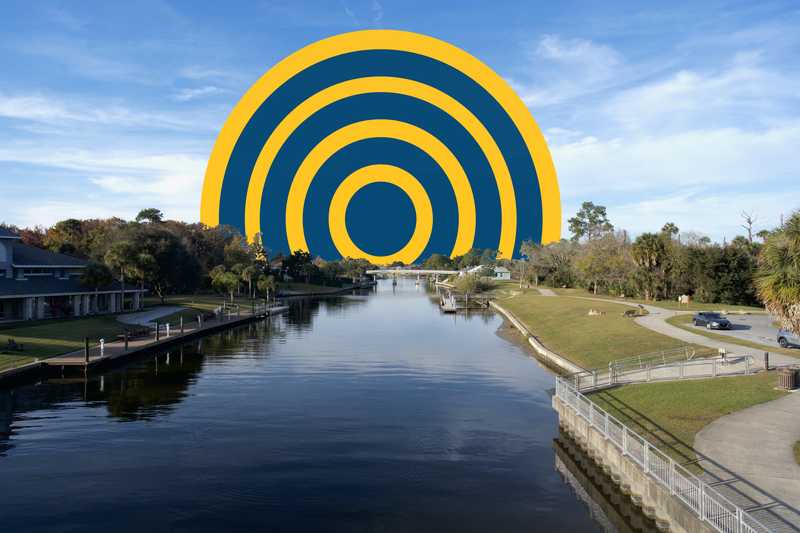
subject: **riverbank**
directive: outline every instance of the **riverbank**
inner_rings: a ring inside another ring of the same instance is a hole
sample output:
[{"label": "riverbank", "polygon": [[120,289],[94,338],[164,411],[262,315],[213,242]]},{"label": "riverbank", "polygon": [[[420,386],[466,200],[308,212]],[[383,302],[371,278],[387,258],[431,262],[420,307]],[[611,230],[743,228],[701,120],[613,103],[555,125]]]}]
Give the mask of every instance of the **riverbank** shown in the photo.
[{"label": "riverbank", "polygon": [[682,347],[685,343],[667,336],[652,332],[634,322],[632,318],[623,316],[628,307],[617,303],[588,301],[576,298],[544,296],[530,289],[507,298],[492,301],[494,306],[512,314],[523,326],[525,334],[537,341],[547,358],[561,358],[574,367],[585,369],[607,366],[610,361],[643,353]]}]

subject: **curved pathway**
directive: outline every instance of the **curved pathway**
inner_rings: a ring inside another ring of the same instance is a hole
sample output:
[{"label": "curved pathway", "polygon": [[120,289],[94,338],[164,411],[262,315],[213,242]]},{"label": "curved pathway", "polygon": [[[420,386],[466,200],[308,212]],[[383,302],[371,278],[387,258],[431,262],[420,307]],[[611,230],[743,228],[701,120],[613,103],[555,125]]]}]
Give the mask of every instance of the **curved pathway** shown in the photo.
[{"label": "curved pathway", "polygon": [[[783,398],[748,408],[720,418],[712,422],[697,434],[693,446],[701,458],[700,463],[706,473],[707,482],[774,531],[800,531],[800,468],[794,459],[793,446],[800,438],[800,390]],[[670,318],[691,311],[678,311],[642,304],[649,314],[635,319],[638,324],[655,332],[687,342],[716,349],[725,349],[729,354],[751,355],[758,350],[744,346],[721,341],[690,332],[666,322]],[[799,363],[797,359],[782,353],[770,352],[770,364],[786,365]],[[641,307],[636,303],[598,298],[573,296],[582,299],[616,303],[633,307]]]},{"label": "curved pathway", "polygon": [[[625,305],[630,307],[643,308],[648,311],[648,315],[636,318],[635,322],[640,325],[655,332],[689,343],[716,349],[725,349],[728,353],[738,355],[755,355],[757,365],[760,360],[758,356],[762,355],[764,351],[737,344],[722,341],[691,332],[668,323],[667,319],[679,315],[693,313],[689,311],[683,311],[671,310],[647,304],[640,304],[608,299],[577,296],[567,296],[569,297]],[[769,351],[770,365],[787,365],[800,363],[797,358],[779,352]]]},{"label": "curved pathway", "polygon": [[[700,462],[710,483],[727,481],[725,495],[745,508],[759,508],[753,515],[775,531],[798,531],[800,527],[800,466],[794,460],[792,445],[800,439],[800,425],[797,420],[800,413],[800,391],[779,399],[742,410],[717,419],[700,431],[695,437],[694,448],[701,455],[712,459]],[[731,473],[736,479],[731,480]]]},{"label": "curved pathway", "polygon": [[118,316],[118,321],[128,324],[135,325],[150,326],[152,322],[162,317],[170,315],[183,310],[185,307],[175,306],[160,306],[144,311],[126,314]]}]

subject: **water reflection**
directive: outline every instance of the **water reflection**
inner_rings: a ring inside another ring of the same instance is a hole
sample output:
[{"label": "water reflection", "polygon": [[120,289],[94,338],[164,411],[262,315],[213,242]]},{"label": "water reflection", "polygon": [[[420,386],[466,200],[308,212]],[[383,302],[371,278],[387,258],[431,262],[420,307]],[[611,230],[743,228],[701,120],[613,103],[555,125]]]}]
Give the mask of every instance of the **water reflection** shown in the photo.
[{"label": "water reflection", "polygon": [[0,498],[0,512],[5,530],[50,531],[55,523],[64,531],[106,531],[113,515],[115,531],[410,531],[596,531],[598,526],[553,468],[552,442],[557,426],[548,393],[553,378],[517,345],[495,334],[503,320],[486,312],[442,316],[436,300],[411,281],[401,281],[396,288],[384,283],[373,293],[293,302],[288,315],[218,334],[171,352],[150,356],[85,380],[55,378],[1,392],[2,483],[15,487]]}]

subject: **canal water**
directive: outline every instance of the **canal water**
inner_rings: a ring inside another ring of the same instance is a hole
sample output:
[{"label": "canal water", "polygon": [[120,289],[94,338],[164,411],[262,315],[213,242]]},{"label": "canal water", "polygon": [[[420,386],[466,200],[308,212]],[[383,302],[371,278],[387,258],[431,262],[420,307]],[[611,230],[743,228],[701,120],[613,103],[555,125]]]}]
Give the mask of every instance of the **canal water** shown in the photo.
[{"label": "canal water", "polygon": [[368,294],[293,302],[290,314],[207,338],[171,352],[148,357],[88,379],[66,376],[0,391],[0,528],[4,531],[376,531],[471,531],[601,531],[596,515],[559,471],[553,443],[559,431],[548,393],[554,378],[523,349],[497,332],[503,322],[497,314],[444,315],[424,288],[407,279],[395,287],[385,281]]}]

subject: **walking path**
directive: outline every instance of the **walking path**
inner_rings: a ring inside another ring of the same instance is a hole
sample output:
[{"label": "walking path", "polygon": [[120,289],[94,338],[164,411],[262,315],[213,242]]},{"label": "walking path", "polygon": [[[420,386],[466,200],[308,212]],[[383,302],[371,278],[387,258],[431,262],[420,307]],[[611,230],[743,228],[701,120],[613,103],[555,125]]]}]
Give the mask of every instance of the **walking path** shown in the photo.
[{"label": "walking path", "polygon": [[[688,331],[668,323],[666,320],[678,315],[690,313],[690,311],[676,311],[650,305],[633,303],[600,298],[570,296],[570,297],[609,303],[616,303],[636,308],[643,307],[649,315],[635,318],[635,322],[640,325],[655,332],[689,343],[716,349],[725,349],[729,354],[762,356],[763,351],[740,345],[721,341]],[[770,365],[788,365],[800,363],[797,358],[779,352],[769,351]]]},{"label": "walking path", "polygon": [[[776,532],[800,532],[800,467],[794,459],[793,446],[800,438],[800,391],[782,398],[727,415],[712,422],[697,434],[693,446],[698,454],[706,481],[735,503]],[[689,312],[672,310],[642,304],[649,314],[635,319],[638,324],[653,331],[685,342],[717,349],[725,349],[728,353],[739,355],[754,354],[755,349],[717,340],[687,331],[666,322],[671,317]],[[797,364],[799,359],[781,353],[770,352],[770,364],[784,365]],[[633,307],[640,304],[590,297],[575,297],[590,300],[617,303]]]},{"label": "walking path", "polygon": [[785,397],[721,417],[702,429],[695,437],[694,447],[698,454],[712,459],[699,462],[706,472],[707,483],[724,482],[716,488],[734,502],[746,509],[755,507],[759,509],[751,514],[776,531],[800,531],[800,469],[793,456],[793,444],[800,440],[800,425],[797,418],[800,413],[800,392],[795,392]]},{"label": "walking path", "polygon": [[126,324],[148,326],[157,319],[176,313],[186,308],[178,306],[160,306],[155,308],[139,312],[126,314],[118,316],[118,321]]}]

